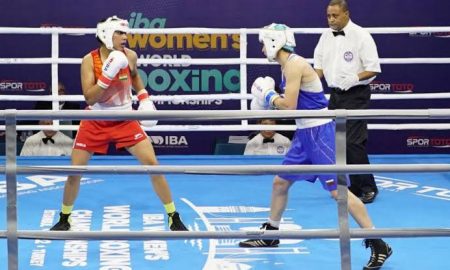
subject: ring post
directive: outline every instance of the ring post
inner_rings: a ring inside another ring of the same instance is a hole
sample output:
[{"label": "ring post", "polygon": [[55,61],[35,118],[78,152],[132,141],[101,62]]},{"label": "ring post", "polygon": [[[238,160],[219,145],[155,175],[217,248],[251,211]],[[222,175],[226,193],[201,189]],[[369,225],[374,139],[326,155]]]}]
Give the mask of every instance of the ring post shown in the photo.
[{"label": "ring post", "polygon": [[[339,233],[341,257],[341,270],[351,270],[350,240],[350,235],[348,217],[348,190],[346,178],[346,174],[337,174],[338,182],[338,204],[339,226]],[[339,109],[341,110],[336,110],[336,133],[335,142],[336,162],[337,166],[346,165],[346,127],[347,115],[346,110]]]},{"label": "ring post", "polygon": [[6,234],[7,238],[8,258],[8,270],[18,270],[18,248],[17,225],[17,192],[16,171],[17,167],[16,160],[16,141],[17,137],[16,130],[16,110],[6,110],[5,115],[6,160],[5,177],[6,175],[7,203],[7,230]]}]

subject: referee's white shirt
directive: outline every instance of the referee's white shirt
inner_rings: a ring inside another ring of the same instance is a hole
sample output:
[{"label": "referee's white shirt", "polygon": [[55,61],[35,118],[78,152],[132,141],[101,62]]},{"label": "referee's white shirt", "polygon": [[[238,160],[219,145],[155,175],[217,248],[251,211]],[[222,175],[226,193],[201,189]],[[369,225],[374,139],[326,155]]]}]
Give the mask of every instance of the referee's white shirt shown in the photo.
[{"label": "referee's white shirt", "polygon": [[263,143],[264,138],[259,132],[255,137],[248,141],[245,148],[244,155],[285,155],[289,149],[291,144],[290,139],[278,133],[275,134],[273,138],[275,142],[271,143]]},{"label": "referee's white shirt", "polygon": [[[350,20],[347,25],[342,29],[346,36],[339,35],[335,37],[331,28],[323,32],[317,45],[314,51],[314,68],[323,70],[325,79],[329,87],[336,88],[342,88],[340,82],[339,78],[348,74],[358,74],[364,71],[381,72],[380,63],[375,42],[369,32]],[[357,85],[368,85],[375,77],[359,82]]]},{"label": "referee's white shirt", "polygon": [[72,151],[73,139],[59,131],[52,137],[55,143],[54,144],[49,141],[46,144],[41,140],[47,136],[41,131],[27,138],[21,151],[20,156],[70,156]]}]

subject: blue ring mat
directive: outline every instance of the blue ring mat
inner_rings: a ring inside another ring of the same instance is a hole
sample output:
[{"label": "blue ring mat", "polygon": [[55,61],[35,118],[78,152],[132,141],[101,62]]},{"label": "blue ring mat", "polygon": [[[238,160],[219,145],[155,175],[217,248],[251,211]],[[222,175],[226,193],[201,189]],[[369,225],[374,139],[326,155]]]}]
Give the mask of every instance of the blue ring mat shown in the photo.
[{"label": "blue ring mat", "polygon": [[[326,270],[340,269],[340,254],[338,241],[334,239],[292,240],[282,240],[279,248],[244,249],[237,246],[239,239],[195,239],[190,240],[126,241],[73,241],[19,240],[19,269],[205,269],[209,270],[290,269]],[[192,230],[205,231],[256,230],[267,218],[273,176],[167,175],[175,203],[186,225]],[[163,207],[154,193],[147,175],[92,175],[86,174],[74,210],[74,230],[113,230],[118,231],[167,230]],[[380,191],[375,203],[366,206],[377,228],[450,228],[450,173],[390,173],[375,175]],[[22,230],[48,230],[57,219],[62,196],[62,190],[66,177],[46,175],[18,175],[18,228]],[[282,224],[282,229],[325,229],[338,227],[336,204],[318,183],[298,182],[291,188],[289,202]],[[446,260],[450,250],[449,237],[435,238],[394,238],[386,239],[395,251],[382,269],[388,270],[399,269],[450,269],[450,261]],[[256,156],[159,156],[161,165],[210,165],[281,164],[281,157]],[[372,164],[450,163],[450,155],[375,155],[370,157]],[[61,157],[18,157],[18,165],[69,165],[71,160]],[[371,254],[362,245],[361,239],[352,239],[352,269],[361,269]],[[117,165],[138,164],[131,156],[94,156],[90,165]],[[4,175],[0,181],[0,230],[6,230],[6,189]],[[7,269],[8,253],[6,239],[0,239],[0,269]],[[351,227],[357,228],[356,224],[351,220]]]}]

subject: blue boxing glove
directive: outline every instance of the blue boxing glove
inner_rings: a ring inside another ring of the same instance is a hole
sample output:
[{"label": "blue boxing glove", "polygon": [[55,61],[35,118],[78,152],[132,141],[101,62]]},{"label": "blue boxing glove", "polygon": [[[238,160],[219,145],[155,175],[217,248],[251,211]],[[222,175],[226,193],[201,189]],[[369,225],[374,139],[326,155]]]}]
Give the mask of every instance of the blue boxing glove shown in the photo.
[{"label": "blue boxing glove", "polygon": [[265,108],[275,107],[274,105],[274,101],[281,96],[274,90],[275,88],[275,83],[272,77],[267,76],[263,78],[259,77],[257,78],[252,85],[251,90],[251,92],[256,99],[260,106],[264,107]]}]

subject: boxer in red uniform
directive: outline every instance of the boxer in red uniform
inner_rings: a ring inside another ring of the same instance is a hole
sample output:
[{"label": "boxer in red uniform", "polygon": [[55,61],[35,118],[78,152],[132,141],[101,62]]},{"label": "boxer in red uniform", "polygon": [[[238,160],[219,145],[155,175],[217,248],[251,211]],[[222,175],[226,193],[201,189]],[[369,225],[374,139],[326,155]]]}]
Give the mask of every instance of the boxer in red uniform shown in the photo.
[{"label": "boxer in red uniform", "polygon": [[[136,90],[139,102],[139,110],[156,110],[145,88],[137,70],[137,53],[125,47],[129,30],[128,21],[112,16],[98,23],[96,36],[102,45],[84,56],[81,66],[81,81],[83,94],[90,110],[132,110],[132,89]],[[87,165],[93,153],[106,153],[110,142],[114,142],[117,148],[125,148],[144,165],[157,165],[158,161],[151,143],[141,126],[154,126],[158,122],[153,120],[143,121],[104,121],[82,120],[75,140],[71,157],[72,165]],[[163,204],[168,215],[169,228],[173,231],[187,231],[176,210],[167,181],[163,175],[152,175],[151,179],[154,190]],[[81,175],[70,175],[65,183],[62,207],[59,221],[50,230],[63,231],[70,230],[70,214],[79,191]]]}]

